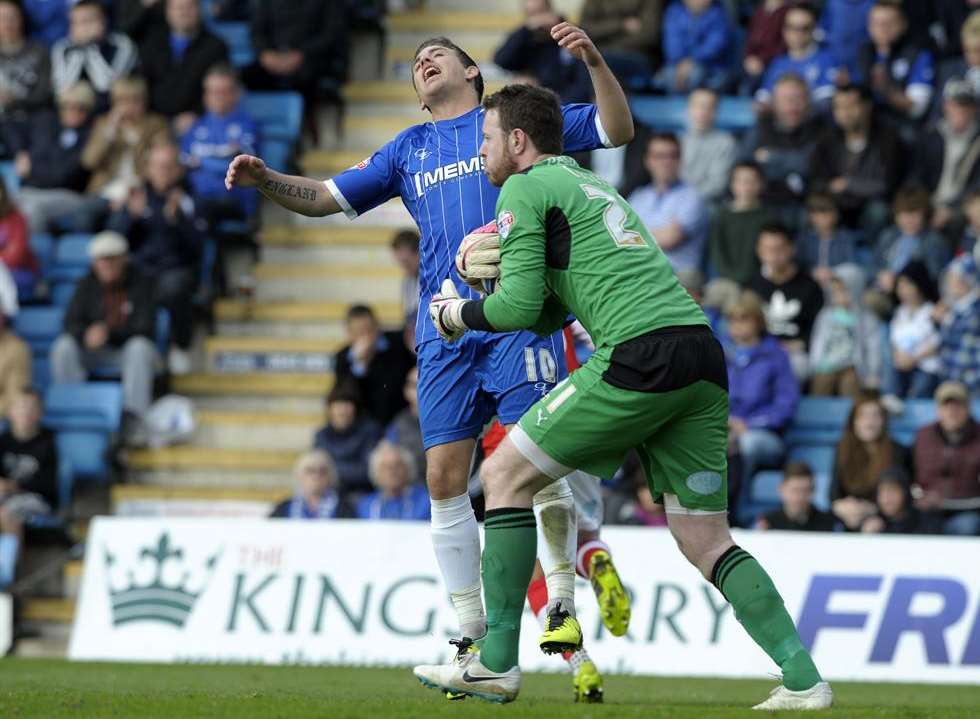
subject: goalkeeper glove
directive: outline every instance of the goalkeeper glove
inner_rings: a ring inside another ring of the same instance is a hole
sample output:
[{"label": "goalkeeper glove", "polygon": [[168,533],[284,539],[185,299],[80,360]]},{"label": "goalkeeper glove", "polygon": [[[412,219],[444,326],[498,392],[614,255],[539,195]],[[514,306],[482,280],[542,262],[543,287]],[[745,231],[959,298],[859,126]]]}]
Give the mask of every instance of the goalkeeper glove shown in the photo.
[{"label": "goalkeeper glove", "polygon": [[464,236],[456,255],[455,263],[458,274],[464,282],[475,290],[488,295],[493,290],[500,275],[500,239],[495,220]]},{"label": "goalkeeper glove", "polygon": [[461,299],[457,289],[453,281],[447,277],[443,282],[440,292],[432,297],[429,306],[430,317],[439,335],[447,342],[451,343],[460,340],[467,329],[461,318],[462,308],[469,300]]}]

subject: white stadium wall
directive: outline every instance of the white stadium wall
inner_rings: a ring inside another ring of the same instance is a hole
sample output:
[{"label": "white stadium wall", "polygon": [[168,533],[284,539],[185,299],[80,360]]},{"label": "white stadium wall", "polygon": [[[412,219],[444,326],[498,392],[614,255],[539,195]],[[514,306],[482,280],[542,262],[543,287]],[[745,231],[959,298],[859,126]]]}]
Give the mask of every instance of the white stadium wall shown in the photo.
[{"label": "white stadium wall", "polygon": [[[455,621],[433,557],[426,523],[194,519],[175,520],[100,518],[91,527],[81,594],[69,651],[72,660],[400,665],[448,660]],[[757,533],[738,533],[737,540],[769,569],[821,670],[829,679],[980,683],[980,543],[975,539]],[[590,652],[602,670],[620,673],[703,676],[764,677],[777,670],[744,634],[721,595],[682,559],[665,529],[609,528],[603,534],[613,548],[622,577],[636,596],[629,638],[616,639],[601,630],[590,586],[579,581],[578,605]],[[526,612],[520,657],[525,670],[558,670],[562,661],[542,655],[536,646],[538,627]]]}]

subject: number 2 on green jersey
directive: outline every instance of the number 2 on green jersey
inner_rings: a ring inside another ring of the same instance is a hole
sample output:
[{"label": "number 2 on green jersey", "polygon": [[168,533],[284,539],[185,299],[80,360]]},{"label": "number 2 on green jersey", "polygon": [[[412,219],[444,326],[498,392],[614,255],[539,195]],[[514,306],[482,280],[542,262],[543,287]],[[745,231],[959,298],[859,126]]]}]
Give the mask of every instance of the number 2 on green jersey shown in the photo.
[{"label": "number 2 on green jersey", "polygon": [[625,228],[628,218],[627,209],[622,204],[623,200],[616,195],[596,186],[588,184],[581,184],[580,187],[586,196],[591,200],[601,200],[607,203],[603,216],[604,224],[617,246],[625,247],[648,246],[640,233]]}]

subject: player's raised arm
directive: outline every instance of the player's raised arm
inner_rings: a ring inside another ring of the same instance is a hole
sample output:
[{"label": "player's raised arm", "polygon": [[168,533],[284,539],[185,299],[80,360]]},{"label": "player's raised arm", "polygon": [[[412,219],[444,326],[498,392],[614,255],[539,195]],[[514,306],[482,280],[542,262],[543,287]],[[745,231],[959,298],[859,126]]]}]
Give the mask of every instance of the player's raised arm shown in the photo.
[{"label": "player's raised arm", "polygon": [[611,143],[615,146],[620,146],[632,140],[634,135],[634,125],[628,101],[619,82],[613,74],[592,41],[582,29],[568,22],[562,22],[552,28],[551,33],[554,40],[576,58],[584,62],[589,71],[596,98],[596,104],[602,125]]},{"label": "player's raised arm", "polygon": [[230,163],[226,174],[225,185],[228,190],[236,186],[243,187],[256,187],[263,195],[286,209],[311,217],[318,217],[341,212],[341,207],[322,181],[305,177],[288,175],[272,170],[258,157],[247,155],[238,155]]}]

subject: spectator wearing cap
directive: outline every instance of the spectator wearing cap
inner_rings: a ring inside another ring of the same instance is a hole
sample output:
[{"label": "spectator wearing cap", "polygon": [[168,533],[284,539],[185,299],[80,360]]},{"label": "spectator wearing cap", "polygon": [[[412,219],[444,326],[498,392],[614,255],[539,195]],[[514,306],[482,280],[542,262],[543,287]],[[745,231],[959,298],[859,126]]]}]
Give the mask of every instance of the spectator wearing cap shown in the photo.
[{"label": "spectator wearing cap", "polygon": [[581,12],[581,27],[594,42],[611,69],[623,83],[629,84],[632,80],[643,81],[649,80],[655,57],[660,51],[662,18],[666,0],[584,0]]},{"label": "spectator wearing cap", "polygon": [[17,289],[12,276],[3,263],[0,263],[0,416],[7,412],[14,396],[23,388],[31,385],[32,376],[31,351],[26,342],[15,334],[11,326],[19,310]]},{"label": "spectator wearing cap", "polygon": [[95,95],[88,83],[80,82],[59,93],[56,111],[40,113],[34,117],[15,158],[15,170],[21,182],[17,200],[32,233],[44,233],[53,231],[56,221],[71,217],[71,227],[81,232],[90,230],[94,221],[87,217],[89,202],[84,193],[89,180],[89,172],[82,164],[81,157],[91,132]]},{"label": "spectator wearing cap", "polygon": [[79,0],[70,7],[68,36],[56,42],[51,51],[52,78],[55,91],[60,92],[82,80],[89,81],[96,93],[98,110],[104,110],[108,104],[108,95],[116,81],[128,75],[135,67],[138,61],[137,51],[131,40],[121,33],[110,32],[106,10],[99,0]]},{"label": "spectator wearing cap", "polygon": [[860,49],[858,59],[858,81],[871,87],[877,104],[881,107],[886,117],[897,124],[910,139],[914,138],[919,120],[925,116],[933,97],[934,73],[933,58],[930,52],[919,44],[908,30],[908,21],[901,0],[875,0],[868,15],[868,33],[871,40]]},{"label": "spectator wearing cap", "polygon": [[234,68],[224,62],[210,67],[204,77],[204,112],[181,138],[182,163],[188,168],[188,181],[201,213],[213,230],[224,220],[250,221],[256,216],[258,207],[258,193],[254,188],[234,187],[230,192],[225,188],[224,179],[229,162],[238,154],[256,154],[260,139],[258,126],[254,118],[241,107],[241,86]]},{"label": "spectator wearing cap", "polygon": [[12,274],[20,295],[29,296],[33,291],[34,284],[38,277],[39,267],[38,262],[29,244],[29,232],[27,222],[19,209],[4,180],[0,177],[0,260]]},{"label": "spectator wearing cap", "polygon": [[165,0],[165,22],[153,25],[140,44],[141,71],[150,87],[149,108],[173,121],[175,135],[182,135],[191,127],[203,110],[202,99],[204,78],[209,68],[219,63],[227,63],[228,49],[223,41],[204,27],[202,22],[200,0]]},{"label": "spectator wearing cap", "polygon": [[575,60],[564,48],[559,47],[551,37],[550,29],[566,19],[554,11],[550,0],[524,0],[524,24],[508,35],[504,42],[494,53],[493,60],[496,65],[534,83],[552,90],[558,94],[564,103],[590,102],[592,93],[588,72],[584,64]]},{"label": "spectator wearing cap", "polygon": [[366,414],[383,426],[387,425],[406,404],[403,389],[406,376],[415,363],[414,354],[405,346],[401,331],[382,331],[374,311],[366,305],[353,305],[347,310],[346,327],[349,344],[339,350],[335,357],[335,376],[338,383],[349,383],[355,386],[363,401]]},{"label": "spectator wearing cap", "polygon": [[731,59],[732,25],[727,12],[717,0],[673,0],[664,14],[662,36],[664,66],[655,77],[655,85],[666,92],[683,93],[702,86],[721,92],[730,84],[732,77],[729,65]]},{"label": "spectator wearing cap", "polygon": [[22,5],[14,0],[1,0],[0,5],[0,132],[7,151],[12,154],[17,142],[15,137],[29,127],[32,116],[50,105],[52,94],[50,71],[50,55],[48,49],[39,42],[27,39],[25,35],[25,17]]},{"label": "spectator wearing cap", "polygon": [[921,261],[909,262],[897,275],[894,290],[899,301],[889,325],[890,360],[888,373],[883,389],[886,393],[886,405],[896,405],[890,398],[927,398],[931,396],[939,382],[942,366],[938,355],[940,337],[932,318],[938,296],[936,288],[927,268]]},{"label": "spectator wearing cap", "polygon": [[295,492],[293,496],[279,503],[269,515],[273,518],[296,519],[332,519],[353,517],[352,509],[340,492],[337,466],[329,453],[322,449],[314,449],[303,454],[298,458],[294,466]]},{"label": "spectator wearing cap", "polygon": [[358,518],[377,520],[429,520],[431,512],[429,496],[424,486],[417,483],[417,468],[412,455],[407,449],[382,441],[371,453],[369,460],[369,476],[376,491],[361,498],[357,503],[356,512]]},{"label": "spectator wearing cap", "polygon": [[911,481],[906,471],[898,466],[883,471],[878,480],[875,503],[878,511],[862,521],[860,528],[860,532],[875,534],[942,534],[942,522],[934,512],[924,512],[917,509],[914,503],[911,490]]},{"label": "spectator wearing cap", "polygon": [[711,269],[722,279],[744,285],[755,275],[759,268],[755,249],[758,236],[763,227],[775,221],[773,213],[763,205],[761,198],[765,187],[765,178],[759,165],[750,160],[743,160],[736,163],[731,173],[729,187],[732,198],[731,202],[720,210],[711,225],[709,240],[709,254]]},{"label": "spectator wearing cap", "polygon": [[932,203],[935,210],[932,223],[936,229],[945,229],[957,215],[957,209],[967,191],[980,189],[980,124],[977,117],[976,97],[970,84],[961,80],[950,80],[943,89],[943,117],[917,141],[916,179],[925,187],[932,191]]},{"label": "spectator wearing cap", "polygon": [[128,199],[132,189],[142,183],[139,174],[153,145],[170,140],[171,136],[167,122],[162,116],[147,111],[147,86],[143,78],[131,77],[117,80],[112,87],[112,106],[110,111],[97,119],[81,157],[83,167],[91,173],[87,191],[104,210],[107,204],[117,209]]},{"label": "spectator wearing cap", "polygon": [[702,198],[695,188],[686,183],[680,174],[681,158],[681,144],[673,133],[655,133],[648,142],[645,158],[645,164],[651,180],[650,184],[639,188],[630,194],[628,202],[652,234],[675,271],[701,267],[706,247],[708,224],[708,214]]},{"label": "spectator wearing cap", "polygon": [[127,240],[116,232],[106,231],[96,235],[88,247],[93,269],[77,283],[65,314],[64,329],[51,348],[52,382],[57,383],[78,383],[86,381],[90,370],[96,367],[114,367],[121,371],[124,409],[135,420],[131,423],[135,429],[150,405],[157,354],[152,340],[156,323],[156,306],[152,280],[130,264]]},{"label": "spectator wearing cap", "polygon": [[938,511],[943,513],[945,534],[980,536],[980,427],[970,412],[968,388],[963,384],[955,381],[945,381],[938,387],[935,394],[937,421],[920,429],[916,436],[914,447],[915,477],[918,492],[915,506],[922,511]]},{"label": "spectator wearing cap", "polygon": [[976,259],[969,255],[961,255],[952,262],[944,275],[943,302],[937,306],[933,317],[941,319],[939,356],[943,367],[942,376],[961,382],[974,394],[980,394],[980,281]]},{"label": "spectator wearing cap", "polygon": [[173,374],[185,374],[191,370],[189,351],[193,337],[193,295],[199,275],[198,264],[205,237],[205,223],[196,212],[193,200],[182,185],[184,171],[179,162],[179,150],[175,145],[162,143],[154,146],[149,150],[143,174],[143,183],[132,190],[124,206],[111,214],[106,227],[127,237],[131,249],[130,262],[142,274],[155,278],[156,302],[170,312],[173,345],[168,353],[168,366]]},{"label": "spectator wearing cap", "polygon": [[737,146],[731,133],[717,128],[715,124],[718,106],[718,93],[706,88],[699,88],[691,92],[688,99],[688,130],[680,137],[681,149],[681,161],[680,176],[694,188],[705,202],[714,204],[721,201],[727,189],[731,170],[735,162]]},{"label": "spectator wearing cap", "polygon": [[784,20],[781,30],[786,48],[786,53],[775,58],[765,71],[761,86],[755,95],[755,101],[765,108],[769,104],[775,82],[783,75],[789,73],[797,74],[807,82],[814,106],[825,110],[830,104],[838,69],[837,63],[830,51],[821,47],[816,38],[818,15],[813,6],[807,3],[790,6]]},{"label": "spectator wearing cap", "polygon": [[313,442],[314,448],[326,450],[333,458],[337,466],[340,491],[345,496],[368,493],[374,490],[368,471],[368,456],[382,438],[382,427],[364,412],[357,386],[347,381],[338,381],[326,397],[326,425],[316,432]]},{"label": "spectator wearing cap", "polygon": [[831,102],[833,123],[822,132],[811,159],[810,178],[814,190],[831,194],[842,215],[843,222],[849,227],[862,229],[867,236],[875,236],[887,225],[888,204],[905,176],[908,164],[905,159],[908,153],[897,132],[887,124],[881,121],[874,110],[871,93],[865,86],[846,85],[836,89]]},{"label": "spectator wearing cap", "polygon": [[780,509],[769,512],[760,517],[755,528],[766,530],[809,531],[822,532],[835,531],[840,524],[832,513],[819,510],[813,505],[814,487],[814,477],[811,467],[804,462],[790,462],[784,467],[782,480],[779,487],[781,505]]},{"label": "spectator wearing cap", "polygon": [[42,42],[47,48],[68,35],[69,28],[69,9],[72,4],[71,0],[22,0],[21,4],[25,11],[28,21],[26,25],[31,29],[31,37]]}]

